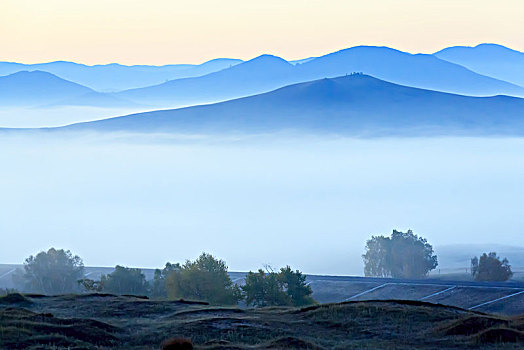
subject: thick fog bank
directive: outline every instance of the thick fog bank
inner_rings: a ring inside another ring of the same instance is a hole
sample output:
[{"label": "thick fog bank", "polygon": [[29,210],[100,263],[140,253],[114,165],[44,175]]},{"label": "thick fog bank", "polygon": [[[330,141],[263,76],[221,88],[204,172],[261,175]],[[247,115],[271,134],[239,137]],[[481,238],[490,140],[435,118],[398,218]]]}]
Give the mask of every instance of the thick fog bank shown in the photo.
[{"label": "thick fog bank", "polygon": [[255,269],[269,263],[277,267],[288,264],[307,273],[330,274],[362,274],[361,256],[366,239],[373,234],[389,234],[392,229],[412,229],[435,245],[490,243],[524,246],[522,206],[524,195],[524,138],[457,138],[359,139],[269,136],[236,138],[118,136],[114,137],[90,135],[82,137],[36,136],[15,136],[3,134],[0,138],[0,232],[3,242],[0,246],[0,263],[19,263],[27,256],[52,246],[70,249],[84,258],[86,265],[123,265],[159,268],[167,261],[184,261],[206,251],[226,260],[232,270]]}]

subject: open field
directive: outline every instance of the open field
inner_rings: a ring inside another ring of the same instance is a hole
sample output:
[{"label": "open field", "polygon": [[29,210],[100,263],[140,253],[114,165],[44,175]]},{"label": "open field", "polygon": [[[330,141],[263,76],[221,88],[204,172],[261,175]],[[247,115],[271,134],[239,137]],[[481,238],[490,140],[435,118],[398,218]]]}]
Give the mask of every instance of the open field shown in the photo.
[{"label": "open field", "polygon": [[516,349],[524,345],[524,318],[495,316],[459,308],[412,301],[355,301],[337,304],[326,304],[299,309],[293,308],[272,308],[250,309],[216,307],[201,303],[182,301],[156,301],[130,296],[117,296],[97,294],[47,297],[43,296],[11,294],[7,297],[0,298],[0,348],[16,349],[157,349],[162,341],[171,337],[190,337],[198,349],[394,349],[406,348],[429,349],[496,349]]}]

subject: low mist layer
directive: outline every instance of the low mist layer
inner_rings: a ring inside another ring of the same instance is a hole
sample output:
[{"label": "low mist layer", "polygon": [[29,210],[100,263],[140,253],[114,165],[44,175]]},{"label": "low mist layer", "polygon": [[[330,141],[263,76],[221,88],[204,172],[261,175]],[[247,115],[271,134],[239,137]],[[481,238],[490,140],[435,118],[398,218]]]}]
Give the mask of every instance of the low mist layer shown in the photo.
[{"label": "low mist layer", "polygon": [[1,135],[0,144],[0,162],[2,166],[0,213],[0,231],[10,244],[0,246],[0,255],[5,262],[19,263],[28,255],[52,246],[70,249],[84,257],[86,265],[159,267],[167,261],[180,261],[206,251],[226,259],[232,271],[254,269],[265,263],[275,266],[292,265],[306,273],[327,274],[361,274],[364,244],[371,234],[388,234],[393,229],[413,229],[436,246],[467,243],[523,245],[521,203],[524,193],[524,140],[508,138],[397,138],[366,139],[272,136],[260,136],[229,138],[118,134],[87,134],[82,137]]}]

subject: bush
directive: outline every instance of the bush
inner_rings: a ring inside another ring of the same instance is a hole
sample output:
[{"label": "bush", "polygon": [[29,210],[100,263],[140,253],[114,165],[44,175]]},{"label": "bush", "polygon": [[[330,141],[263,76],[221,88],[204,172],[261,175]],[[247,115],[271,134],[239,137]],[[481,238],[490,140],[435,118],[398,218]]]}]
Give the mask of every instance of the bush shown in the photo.
[{"label": "bush", "polygon": [[188,261],[178,269],[175,269],[166,276],[165,283],[168,298],[173,299],[185,299],[206,301],[212,304],[223,305],[236,305],[241,298],[240,289],[231,280],[227,272],[227,267],[224,261],[216,259],[211,254],[202,253],[198,259],[194,261]]},{"label": "bush", "polygon": [[299,270],[292,271],[289,265],[284,268],[281,268],[280,272],[278,277],[284,287],[286,293],[290,299],[293,306],[302,306],[314,304],[315,302],[311,296],[312,292],[311,287],[306,284],[306,276],[302,274]]},{"label": "bush", "polygon": [[246,300],[247,306],[251,305],[259,307],[282,305],[291,305],[291,300],[285,292],[283,286],[276,273],[272,272],[266,273],[260,268],[256,273],[250,271],[246,276],[245,285],[241,287]]},{"label": "bush", "polygon": [[108,293],[117,294],[147,295],[149,291],[149,285],[146,280],[145,276],[139,268],[130,268],[117,265],[112,273],[106,275],[102,275],[100,282],[101,290]]},{"label": "bush", "polygon": [[149,284],[146,280],[145,276],[139,268],[130,268],[117,265],[112,273],[106,275],[102,275],[99,281],[88,279],[82,279],[77,282],[87,291],[92,292],[104,292],[114,294],[147,295],[150,289]]},{"label": "bush", "polygon": [[248,305],[259,306],[303,306],[315,303],[311,296],[312,292],[311,288],[307,286],[305,281],[306,277],[298,270],[294,272],[287,266],[281,269],[279,273],[271,272],[266,273],[260,268],[257,273],[249,272],[246,277],[246,282],[242,289]]}]

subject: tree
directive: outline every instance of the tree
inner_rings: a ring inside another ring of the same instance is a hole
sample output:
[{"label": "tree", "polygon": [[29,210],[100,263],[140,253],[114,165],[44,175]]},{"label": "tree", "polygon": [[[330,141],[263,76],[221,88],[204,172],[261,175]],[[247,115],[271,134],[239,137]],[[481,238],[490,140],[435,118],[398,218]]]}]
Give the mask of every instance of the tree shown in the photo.
[{"label": "tree", "polygon": [[278,306],[291,305],[291,301],[289,297],[284,291],[283,284],[278,275],[274,272],[265,272],[260,268],[256,273],[250,271],[246,276],[245,285],[241,288],[245,296],[247,305],[258,306],[256,307],[273,306]]},{"label": "tree", "polygon": [[391,277],[391,271],[387,260],[389,255],[390,241],[391,241],[389,237],[379,236],[372,236],[372,238],[367,241],[366,248],[366,253],[367,254],[363,255],[365,265],[364,270],[365,276],[386,277]]},{"label": "tree", "polygon": [[272,271],[266,273],[260,268],[257,273],[251,272],[247,273],[245,285],[242,288],[248,305],[259,306],[302,306],[316,303],[311,296],[312,292],[311,288],[307,286],[305,281],[306,277],[298,270],[294,271],[288,266],[280,269],[279,274]]},{"label": "tree", "polygon": [[181,298],[206,301],[212,304],[223,305],[232,305],[237,304],[241,297],[240,289],[231,280],[227,272],[227,266],[224,261],[216,259],[211,254],[202,253],[198,259],[194,261],[187,261],[180,269],[176,269],[170,272],[166,277],[165,282],[168,298],[173,299],[177,299]]},{"label": "tree", "polygon": [[426,239],[419,237],[410,230],[405,233],[394,230],[390,237],[378,236],[373,236],[366,244],[366,252],[363,256],[364,262],[364,272],[366,276],[404,278],[419,278],[425,276],[438,265],[437,256],[433,254],[433,249]]},{"label": "tree", "polygon": [[70,293],[76,290],[77,286],[77,281],[84,276],[84,266],[81,258],[77,256],[73,256],[69,250],[65,251],[62,249],[58,250],[54,248],[50,248],[47,252],[43,251],[39,253],[35,256],[31,256],[26,259],[24,265],[24,271],[21,277],[25,285],[25,289],[33,292],[47,294],[61,294]]},{"label": "tree", "polygon": [[179,263],[173,264],[167,262],[163,270],[157,269],[155,270],[151,288],[151,296],[155,298],[167,298],[167,293],[165,281],[170,272],[177,270],[180,270],[181,267]]},{"label": "tree", "polygon": [[509,261],[505,258],[501,261],[495,252],[491,252],[488,254],[484,253],[480,258],[475,257],[471,259],[471,272],[473,276],[476,281],[506,281],[513,275]]},{"label": "tree", "polygon": [[149,285],[141,269],[135,268],[130,268],[117,265],[112,273],[106,275],[102,275],[100,282],[101,290],[108,293],[120,294],[146,295],[149,291]]},{"label": "tree", "polygon": [[292,271],[289,265],[284,268],[281,268],[278,278],[283,283],[284,289],[286,293],[290,299],[293,306],[302,306],[309,305],[315,303],[315,302],[311,296],[312,292],[311,287],[306,284],[306,276],[302,274],[299,270]]}]

